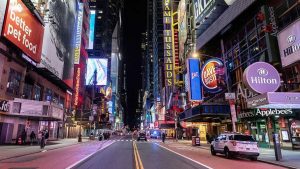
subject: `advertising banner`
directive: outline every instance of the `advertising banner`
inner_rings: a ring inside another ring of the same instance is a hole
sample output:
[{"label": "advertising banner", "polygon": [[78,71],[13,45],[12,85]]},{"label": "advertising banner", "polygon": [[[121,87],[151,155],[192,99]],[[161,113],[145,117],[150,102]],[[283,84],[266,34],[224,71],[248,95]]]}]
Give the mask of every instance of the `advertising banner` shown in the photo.
[{"label": "advertising banner", "polygon": [[93,49],[94,41],[94,37],[95,21],[95,17],[96,15],[95,10],[91,10],[90,13],[90,24],[89,39],[89,45],[87,49]]},{"label": "advertising banner", "polygon": [[81,39],[82,28],[83,18],[83,4],[81,3],[79,3],[79,7],[77,19],[77,23],[76,36],[75,46],[74,59],[74,64],[79,64],[80,60],[80,55]]},{"label": "advertising banner", "polygon": [[173,46],[174,48],[173,42],[172,17],[172,0],[163,0],[163,15],[164,35],[164,52],[165,78],[165,86],[172,86],[173,84],[173,76],[174,78],[173,71],[173,54],[174,56],[173,50]]},{"label": "advertising banner", "polygon": [[211,93],[215,93],[219,92],[225,88],[226,87],[225,76],[225,70],[223,62],[219,59],[217,58],[213,58],[215,59],[210,59],[203,64],[201,74],[201,79],[202,83],[206,90],[207,91]]},{"label": "advertising banner", "polygon": [[[194,13],[196,24],[200,29],[204,29],[204,30],[210,26],[225,10],[228,6],[226,2],[223,0],[193,0],[194,4]],[[228,2],[228,4],[232,3],[233,2]]]},{"label": "advertising banner", "polygon": [[178,10],[178,24],[179,32],[179,58],[183,58],[184,56],[184,43],[186,42],[187,38],[187,24],[186,9],[186,5],[185,0],[181,0],[179,3]]},{"label": "advertising banner", "polygon": [[76,1],[68,1],[62,0],[50,1],[48,0],[46,3],[49,8],[49,15],[53,16],[53,21],[49,21],[45,23],[45,29],[43,45],[42,52],[41,64],[37,66],[41,68],[46,68],[59,78],[65,82],[69,87],[73,87],[74,60],[75,37],[76,33],[76,22],[77,12]]},{"label": "advertising banner", "polygon": [[282,65],[284,67],[288,66],[300,60],[300,21],[299,19],[293,23],[283,30],[278,34],[278,41],[281,59]]},{"label": "advertising banner", "polygon": [[4,18],[6,9],[7,1],[8,0],[1,0],[0,3],[0,33],[1,35],[3,24]]},{"label": "advertising banner", "polygon": [[79,102],[79,93],[80,87],[81,83],[80,85],[81,78],[80,80],[81,74],[81,70],[80,66],[76,65],[75,68],[75,77],[74,75],[75,79],[75,84],[74,91],[75,89],[74,101],[74,105],[77,106],[78,106]]},{"label": "advertising banner", "polygon": [[88,59],[87,68],[86,81],[86,85],[92,85],[93,83],[94,77],[94,73],[96,70],[96,85],[102,85],[102,86],[107,84],[107,72],[108,60],[106,59],[96,59],[92,58],[94,59]]},{"label": "advertising banner", "polygon": [[[41,60],[41,55],[43,38],[44,28],[40,22],[37,19],[29,10],[21,0],[10,0],[7,7],[7,13],[6,15],[2,33],[4,37],[13,43],[19,48],[27,55],[32,58],[35,62],[39,63]],[[1,2],[1,6],[2,4],[4,2]]]},{"label": "advertising banner", "polygon": [[202,99],[202,88],[200,74],[200,60],[195,58],[189,58],[188,60],[188,64],[189,80],[190,78],[189,85],[190,100],[197,101],[203,100]]}]

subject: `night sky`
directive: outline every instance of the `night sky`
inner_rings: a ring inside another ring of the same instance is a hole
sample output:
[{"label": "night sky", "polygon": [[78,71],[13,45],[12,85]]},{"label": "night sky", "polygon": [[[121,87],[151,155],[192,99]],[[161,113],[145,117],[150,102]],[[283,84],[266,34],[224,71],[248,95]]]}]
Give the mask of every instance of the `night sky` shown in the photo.
[{"label": "night sky", "polygon": [[141,33],[146,32],[146,17],[147,13],[146,10],[147,4],[147,0],[125,0],[124,28],[124,49],[125,61],[127,69],[127,80],[126,82],[128,90],[127,91],[128,98],[127,103],[127,107],[125,110],[125,124],[129,124],[132,128],[135,124],[136,120],[134,117],[135,111],[137,107],[138,91],[142,87],[141,78],[141,59],[142,61],[141,52]]}]

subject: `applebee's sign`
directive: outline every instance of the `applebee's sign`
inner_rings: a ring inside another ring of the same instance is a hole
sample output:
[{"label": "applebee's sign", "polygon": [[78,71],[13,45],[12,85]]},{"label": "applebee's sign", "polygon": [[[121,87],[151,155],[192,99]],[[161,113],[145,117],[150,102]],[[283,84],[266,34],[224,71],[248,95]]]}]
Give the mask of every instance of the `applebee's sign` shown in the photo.
[{"label": "applebee's sign", "polygon": [[264,62],[256,62],[246,68],[243,74],[243,81],[248,88],[253,91],[260,94],[268,92],[274,92],[279,88],[280,84],[280,77],[278,72],[273,66],[268,63]]}]

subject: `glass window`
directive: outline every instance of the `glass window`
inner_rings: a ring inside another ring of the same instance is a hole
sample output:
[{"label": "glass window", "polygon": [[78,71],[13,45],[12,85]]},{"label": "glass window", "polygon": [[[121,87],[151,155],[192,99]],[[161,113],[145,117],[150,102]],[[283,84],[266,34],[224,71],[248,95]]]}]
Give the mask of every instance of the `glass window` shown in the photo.
[{"label": "glass window", "polygon": [[59,95],[56,93],[55,92],[52,100],[52,101],[57,104],[59,103]]},{"label": "glass window", "polygon": [[32,99],[39,101],[41,101],[42,91],[42,87],[38,85],[34,85],[34,98]]},{"label": "glass window", "polygon": [[248,141],[255,142],[255,140],[252,136],[244,135],[234,135],[234,140],[241,141]]},{"label": "glass window", "polygon": [[25,83],[24,86],[23,93],[22,97],[25,99],[31,99],[32,97],[32,90],[33,86],[29,84]]},{"label": "glass window", "polygon": [[45,92],[45,96],[44,100],[47,101],[52,101],[53,95],[53,94],[52,90],[47,88]]},{"label": "glass window", "polygon": [[15,69],[10,69],[9,80],[8,78],[7,88],[7,92],[14,95],[19,95],[19,93],[21,78],[22,74],[21,73],[14,70]]}]

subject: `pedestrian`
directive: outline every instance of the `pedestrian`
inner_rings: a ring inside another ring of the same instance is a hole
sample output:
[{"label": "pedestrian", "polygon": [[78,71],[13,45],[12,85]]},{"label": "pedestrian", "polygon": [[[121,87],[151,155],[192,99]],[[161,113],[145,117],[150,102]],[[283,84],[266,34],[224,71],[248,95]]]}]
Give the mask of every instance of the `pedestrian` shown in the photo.
[{"label": "pedestrian", "polygon": [[27,133],[24,128],[21,135],[22,143],[23,144],[27,143],[26,142]]},{"label": "pedestrian", "polygon": [[208,133],[209,132],[206,132],[206,136],[207,144],[210,144],[210,137]]},{"label": "pedestrian", "polygon": [[164,144],[166,136],[166,135],[163,131],[162,136],[162,141]]},{"label": "pedestrian", "polygon": [[38,134],[38,138],[37,136],[38,142],[39,145],[41,143],[42,135],[42,131],[39,131]]},{"label": "pedestrian", "polygon": [[45,137],[44,135],[45,141],[45,146],[47,142],[47,141],[49,138],[49,133],[46,129],[45,131]]},{"label": "pedestrian", "polygon": [[43,131],[41,132],[41,136],[40,145],[41,149],[44,149],[45,145],[45,132]]},{"label": "pedestrian", "polygon": [[36,139],[36,134],[34,132],[33,130],[30,135],[31,146]]}]

